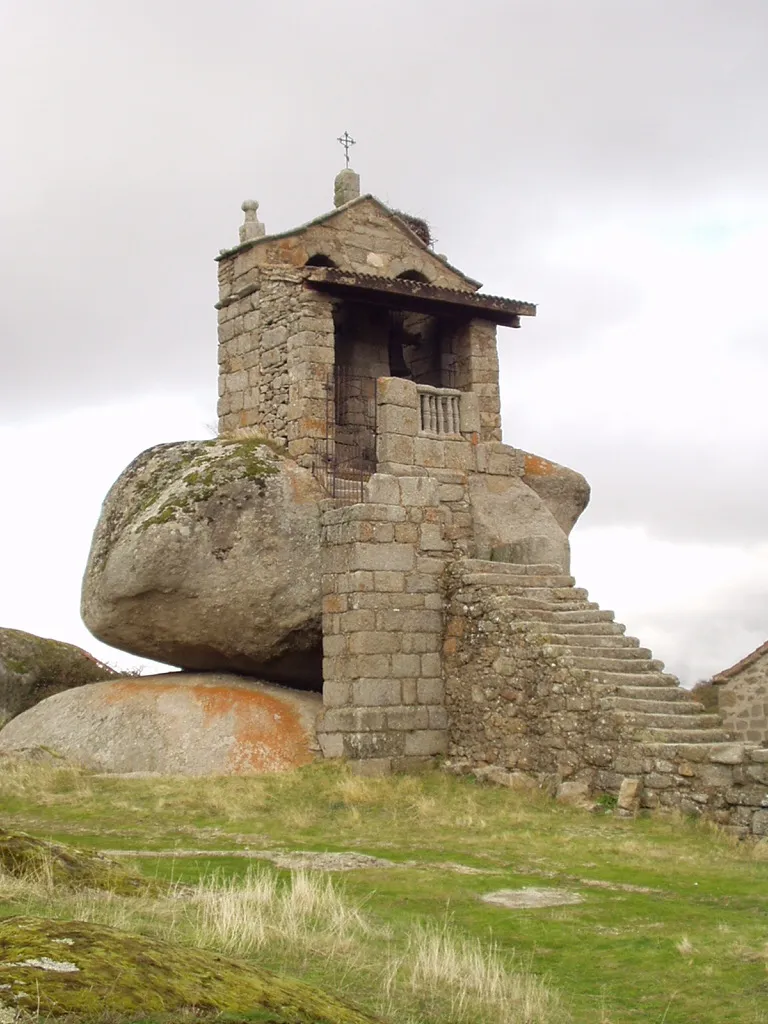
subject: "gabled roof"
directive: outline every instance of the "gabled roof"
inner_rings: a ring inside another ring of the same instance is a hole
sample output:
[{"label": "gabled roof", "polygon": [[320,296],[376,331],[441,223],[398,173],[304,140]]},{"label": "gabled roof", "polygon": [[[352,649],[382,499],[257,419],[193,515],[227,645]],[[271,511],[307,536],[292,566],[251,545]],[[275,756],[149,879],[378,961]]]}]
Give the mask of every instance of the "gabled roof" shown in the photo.
[{"label": "gabled roof", "polygon": [[473,279],[432,250],[424,241],[401,217],[372,194],[364,194],[295,228],[282,232],[265,235],[259,238],[249,240],[229,249],[221,250],[215,260],[219,261],[248,250],[256,246],[272,241],[295,236],[314,226],[328,221],[359,204],[368,201],[377,206],[384,215],[392,221],[393,225],[420,248],[428,252],[430,256],[464,279],[469,284],[478,289],[482,286],[481,282]]},{"label": "gabled roof", "polygon": [[748,667],[756,662],[763,656],[768,654],[768,641],[766,641],[747,656],[729,668],[724,670],[712,677],[711,683],[723,683],[735,676]]}]

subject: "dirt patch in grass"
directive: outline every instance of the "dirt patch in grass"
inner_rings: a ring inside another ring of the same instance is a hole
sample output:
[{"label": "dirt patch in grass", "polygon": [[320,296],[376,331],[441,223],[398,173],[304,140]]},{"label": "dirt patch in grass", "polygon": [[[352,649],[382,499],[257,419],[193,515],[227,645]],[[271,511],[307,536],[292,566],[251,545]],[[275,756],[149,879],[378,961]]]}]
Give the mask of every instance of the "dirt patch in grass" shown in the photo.
[{"label": "dirt patch in grass", "polygon": [[554,888],[542,888],[526,887],[517,890],[507,889],[485,894],[480,897],[483,902],[509,909],[526,909],[578,904],[583,902],[583,897],[572,891]]}]

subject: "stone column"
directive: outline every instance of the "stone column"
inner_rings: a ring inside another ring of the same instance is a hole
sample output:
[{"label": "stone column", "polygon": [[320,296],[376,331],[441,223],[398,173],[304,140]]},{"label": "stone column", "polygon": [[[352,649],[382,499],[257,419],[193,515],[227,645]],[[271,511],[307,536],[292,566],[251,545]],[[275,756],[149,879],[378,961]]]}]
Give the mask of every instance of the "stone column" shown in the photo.
[{"label": "stone column", "polygon": [[442,673],[443,603],[440,584],[446,550],[437,482],[426,477],[395,477],[376,474],[369,483],[370,502],[323,512],[324,599],[323,610],[324,671],[324,711],[318,724],[318,737],[325,757],[347,757],[362,774],[377,774],[410,769],[446,751],[447,727]]}]

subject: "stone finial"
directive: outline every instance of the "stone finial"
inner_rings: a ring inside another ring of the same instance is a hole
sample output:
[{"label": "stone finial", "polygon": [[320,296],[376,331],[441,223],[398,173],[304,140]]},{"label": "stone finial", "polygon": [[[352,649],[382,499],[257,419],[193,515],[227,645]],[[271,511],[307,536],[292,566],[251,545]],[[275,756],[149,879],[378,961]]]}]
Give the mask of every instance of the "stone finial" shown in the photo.
[{"label": "stone finial", "polygon": [[265,227],[258,219],[257,212],[260,204],[254,200],[245,200],[240,207],[244,213],[244,221],[239,230],[239,236],[241,244],[265,236]]},{"label": "stone finial", "polygon": [[334,203],[335,207],[339,207],[359,197],[360,195],[360,177],[355,171],[348,167],[338,173],[335,179],[334,186]]}]

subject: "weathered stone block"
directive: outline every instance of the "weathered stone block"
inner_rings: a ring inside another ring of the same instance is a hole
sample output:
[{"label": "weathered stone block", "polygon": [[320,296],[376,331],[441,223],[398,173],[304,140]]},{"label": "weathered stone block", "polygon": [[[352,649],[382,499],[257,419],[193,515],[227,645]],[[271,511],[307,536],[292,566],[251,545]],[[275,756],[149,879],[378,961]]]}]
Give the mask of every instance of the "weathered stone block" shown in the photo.
[{"label": "weathered stone block", "polygon": [[405,740],[405,747],[404,752],[406,756],[423,756],[443,754],[447,751],[447,736],[444,730],[422,730],[404,734]]},{"label": "weathered stone block", "polygon": [[347,653],[348,649],[346,635],[340,634],[330,634],[326,633],[323,638],[323,653],[326,658],[336,658]]},{"label": "weathered stone block", "polygon": [[416,384],[401,378],[389,377],[378,378],[377,385],[377,401],[379,405],[393,405],[418,410],[418,392]]},{"label": "weathered stone block", "polygon": [[401,705],[401,689],[399,680],[388,678],[362,678],[354,681],[352,685],[352,699],[354,704],[358,706],[376,706]]},{"label": "weathered stone block", "polygon": [[[360,680],[366,679],[377,680],[387,679],[390,675],[391,670],[390,663],[390,655],[383,653],[374,653],[370,654],[360,654],[349,656],[348,673],[350,677]],[[364,704],[367,702],[354,697],[354,703]]]},{"label": "weathered stone block", "polygon": [[395,541],[401,543],[406,543],[416,545],[419,540],[419,526],[414,523],[407,522],[395,525]]},{"label": "weathered stone block", "polygon": [[745,758],[745,752],[743,744],[732,744],[710,752],[709,761],[719,764],[742,764]]},{"label": "weathered stone block", "polygon": [[396,477],[375,472],[366,483],[366,501],[374,503],[400,505],[400,492],[399,483]]},{"label": "weathered stone block", "polygon": [[[402,704],[412,704],[417,703],[417,680],[413,678],[403,678],[401,681],[402,695]],[[393,662],[395,656],[393,656]]]},{"label": "weathered stone block", "polygon": [[364,631],[350,634],[348,641],[348,648],[351,654],[355,655],[360,654],[364,655],[373,654],[391,654],[400,650],[400,640],[398,634],[378,631]]},{"label": "weathered stone block", "polygon": [[446,708],[442,706],[430,706],[428,709],[428,722],[430,730],[446,730],[449,725],[449,716]]},{"label": "weathered stone block", "polygon": [[415,565],[415,552],[411,545],[394,543],[388,544],[358,543],[352,546],[349,559],[349,569],[354,570],[393,571],[407,571],[413,569]]},{"label": "weathered stone block", "polygon": [[318,729],[317,737],[323,755],[325,759],[340,758],[344,755],[344,747],[343,734],[339,733],[330,733],[324,732]]},{"label": "weathered stone block", "polygon": [[[339,572],[337,588],[339,593],[349,593],[354,594],[373,593],[375,590],[375,580],[374,573],[370,571],[355,570],[347,573],[343,569]],[[343,559],[342,564],[347,564]]]},{"label": "weathered stone block", "polygon": [[426,597],[435,594],[438,589],[438,581],[436,576],[422,574],[420,573],[410,573],[405,576],[405,590],[410,594],[422,594]]},{"label": "weathered stone block", "polygon": [[[391,664],[391,670],[393,678],[411,678],[418,677],[421,671],[421,659],[419,655],[415,654],[405,654],[397,653],[392,655]],[[412,701],[406,701],[408,704]]]},{"label": "weathered stone block", "polygon": [[754,813],[751,822],[751,830],[752,834],[762,837],[768,837],[768,810],[759,810]]},{"label": "weathered stone block", "polygon": [[437,481],[426,476],[399,477],[400,491],[400,504],[407,507],[412,506],[422,507],[439,506],[439,485]]},{"label": "weathered stone block", "polygon": [[415,705],[396,707],[386,712],[386,727],[395,730],[404,730],[425,729],[429,727],[429,714],[427,708]]},{"label": "weathered stone block", "polygon": [[400,756],[407,753],[405,740],[408,734],[403,732],[390,731],[388,732],[372,732],[350,733],[343,734],[344,755],[352,759],[373,759],[385,757]]},{"label": "weathered stone block", "polygon": [[419,608],[407,610],[382,610],[377,613],[377,627],[381,629],[415,633],[424,632],[442,633],[442,616],[440,612]]},{"label": "weathered stone block", "polygon": [[438,523],[423,523],[420,530],[420,540],[419,545],[421,550],[425,552],[437,551],[440,552],[446,552],[451,550],[451,544],[444,539],[442,526]]},{"label": "weathered stone block", "polygon": [[[355,634],[375,630],[375,611],[355,607],[351,610],[346,612],[341,615],[340,626],[342,631],[345,635],[350,634]],[[355,601],[355,595],[351,595],[352,600]],[[349,650],[353,650],[350,646]]]},{"label": "weathered stone block", "polygon": [[416,653],[421,654],[426,653],[439,652],[442,647],[442,637],[439,633],[432,632],[428,633],[408,633],[403,635],[401,640],[403,653]]},{"label": "weathered stone block", "polygon": [[403,572],[382,571],[374,572],[374,583],[376,592],[387,593],[398,593],[405,590],[405,582],[406,576]]},{"label": "weathered stone block", "polygon": [[634,813],[639,809],[643,786],[642,778],[624,778],[619,789],[617,804],[618,809],[630,813]]},{"label": "weathered stone block", "polygon": [[415,437],[418,433],[420,425],[419,414],[417,410],[396,405],[381,405],[378,412],[377,428],[379,435],[389,435],[394,434]]},{"label": "weathered stone block", "polygon": [[382,433],[377,438],[376,446],[377,458],[380,463],[394,463],[402,465],[411,465],[418,461],[415,446],[415,438],[398,433]]},{"label": "weathered stone block", "polygon": [[440,468],[445,467],[445,455],[444,442],[433,438],[421,437],[414,438],[414,460],[419,466]]},{"label": "weathered stone block", "polygon": [[477,433],[480,429],[479,396],[473,392],[464,392],[461,396],[459,405],[460,421],[460,430],[462,434],[467,434],[471,435]]},{"label": "weathered stone block", "polygon": [[442,659],[440,655],[436,653],[429,653],[421,656],[421,675],[424,677],[430,677],[437,678],[441,676],[442,672]]},{"label": "weathered stone block", "polygon": [[344,681],[340,681],[333,679],[327,679],[323,685],[323,703],[326,708],[336,708],[345,706],[349,704],[352,694],[351,683]]}]

